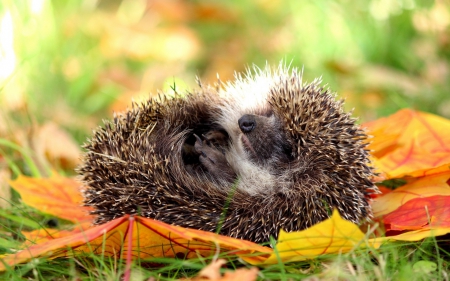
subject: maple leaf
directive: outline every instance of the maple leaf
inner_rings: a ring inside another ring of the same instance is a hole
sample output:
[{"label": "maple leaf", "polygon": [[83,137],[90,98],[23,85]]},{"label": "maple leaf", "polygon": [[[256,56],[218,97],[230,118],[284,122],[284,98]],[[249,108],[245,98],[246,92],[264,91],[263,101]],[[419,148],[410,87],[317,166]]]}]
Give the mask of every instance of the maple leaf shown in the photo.
[{"label": "maple leaf", "polygon": [[4,256],[0,263],[0,271],[16,264],[26,262],[33,258],[42,257],[52,258],[72,256],[76,254],[87,253],[109,256],[118,256],[127,260],[127,264],[131,263],[131,258],[172,257],[178,257],[182,255],[188,258],[213,255],[219,250],[235,256],[239,256],[252,263],[260,263],[266,259],[268,254],[272,253],[272,249],[258,245],[252,242],[219,235],[214,233],[175,226],[151,219],[126,215],[122,217],[76,234],[55,239],[31,246],[14,254]]},{"label": "maple leaf", "polygon": [[402,241],[418,241],[428,237],[434,237],[444,235],[450,233],[450,196],[441,196],[437,195],[423,198],[417,198],[410,200],[394,211],[384,217],[384,221],[388,236],[390,231],[406,231],[396,235],[378,238],[378,242],[382,243],[393,240]]},{"label": "maple leaf", "polygon": [[[24,244],[25,248],[22,252],[4,257],[3,262],[9,266],[27,261],[32,258],[46,256],[53,258],[72,255],[78,253],[91,253],[109,255],[123,253],[121,257],[125,257],[129,254],[136,258],[173,256],[179,253],[185,254],[187,258],[200,254],[207,255],[215,252],[217,247],[234,255],[238,255],[244,260],[251,264],[265,264],[278,263],[278,257],[284,262],[316,258],[321,255],[349,251],[359,244],[364,242],[365,236],[359,229],[357,225],[342,219],[337,211],[333,213],[332,217],[306,230],[288,233],[281,231],[279,236],[280,242],[275,246],[276,256],[271,248],[260,246],[252,242],[219,235],[213,233],[173,226],[151,219],[139,217],[127,216],[114,220],[102,225],[89,228],[92,218],[88,216],[86,208],[78,206],[82,201],[79,183],[73,180],[57,176],[46,179],[38,179],[21,176],[10,184],[17,189],[26,203],[56,216],[79,221],[86,219],[72,231],[62,230],[42,229],[24,233],[30,241]],[[68,217],[65,212],[68,208],[75,211]],[[379,247],[376,242],[368,242],[372,247]],[[131,238],[126,242],[127,235]]]},{"label": "maple leaf", "polygon": [[[374,199],[385,196],[387,194],[393,191],[391,189],[387,187],[382,185],[378,185],[378,187],[379,193],[372,193],[368,196],[373,199]],[[372,203],[373,205],[373,201],[371,201]]]},{"label": "maple leaf", "polygon": [[31,245],[39,244],[43,243],[47,241],[72,235],[83,232],[92,227],[92,223],[90,221],[86,221],[71,228],[72,229],[64,230],[47,228],[43,228],[32,231],[22,231],[21,233],[25,236],[26,240],[22,246],[23,247],[27,247]]},{"label": "maple leaf", "polygon": [[374,199],[371,205],[375,217],[379,217],[388,214],[412,199],[427,197],[435,195],[450,195],[450,187],[448,183],[450,179],[450,171],[446,172],[412,179],[406,184],[392,191]]},{"label": "maple leaf", "polygon": [[28,261],[32,258],[45,257],[51,258],[71,256],[82,253],[91,253],[108,256],[118,256],[128,260],[127,264],[131,263],[131,258],[173,257],[182,255],[188,258],[203,256],[209,256],[219,251],[226,252],[228,256],[238,256],[252,265],[275,264],[280,261],[285,262],[299,261],[316,258],[323,255],[349,252],[357,246],[378,248],[380,245],[379,240],[366,238],[357,225],[341,218],[338,212],[334,211],[332,217],[303,231],[287,233],[283,231],[280,232],[279,243],[275,246],[275,250],[258,245],[252,242],[219,235],[214,233],[174,226],[153,219],[131,216],[127,215],[104,224],[67,236],[50,240],[27,248],[15,254],[6,256],[1,260],[0,271],[5,270],[7,266],[11,266]]},{"label": "maple leaf", "polygon": [[416,198],[407,202],[394,211],[384,217],[384,221],[387,230],[414,230],[425,229],[431,227],[450,227],[450,196],[443,196],[438,195],[422,198]]},{"label": "maple leaf", "polygon": [[80,191],[81,184],[73,179],[59,176],[54,176],[50,178],[33,178],[20,175],[16,180],[10,181],[10,185],[20,194],[24,203],[45,213],[77,223],[78,222],[92,221],[93,217],[88,212],[93,209],[88,207],[82,206],[83,197]]},{"label": "maple leaf", "polygon": [[388,179],[406,177],[404,176],[416,177],[423,176],[446,171],[450,169],[450,130],[450,121],[444,118],[430,114],[409,109],[404,109],[386,118],[382,118],[362,125],[368,129],[369,134],[374,136],[373,140],[369,146],[375,159],[374,164],[380,171],[385,173]]}]

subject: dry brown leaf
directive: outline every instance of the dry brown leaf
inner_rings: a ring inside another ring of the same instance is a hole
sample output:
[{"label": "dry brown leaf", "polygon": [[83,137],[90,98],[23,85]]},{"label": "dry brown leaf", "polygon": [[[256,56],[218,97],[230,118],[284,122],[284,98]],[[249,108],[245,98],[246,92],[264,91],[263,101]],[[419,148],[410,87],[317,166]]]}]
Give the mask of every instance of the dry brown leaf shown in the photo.
[{"label": "dry brown leaf", "polygon": [[80,162],[81,151],[79,146],[71,136],[54,122],[48,122],[43,125],[34,125],[30,128],[15,131],[13,136],[11,136],[12,141],[32,153],[29,153],[42,175],[47,175],[49,170],[48,163],[53,164],[56,168],[74,169]]},{"label": "dry brown leaf", "polygon": [[258,272],[259,272],[258,268],[254,267],[250,268],[242,268],[232,271],[226,271],[223,276],[220,272],[221,267],[226,264],[226,260],[220,259],[214,261],[209,265],[202,269],[196,277],[192,279],[188,279],[186,280],[199,281],[239,281],[244,280],[249,281],[256,280]]},{"label": "dry brown leaf", "polygon": [[226,264],[226,260],[220,259],[212,262],[207,266],[200,271],[198,275],[194,280],[220,280],[221,276],[220,269],[222,266]]},{"label": "dry brown leaf", "polygon": [[258,272],[259,272],[258,268],[254,267],[250,268],[244,268],[238,269],[234,271],[226,271],[222,279],[219,280],[223,281],[238,281],[245,280],[252,281],[257,279]]},{"label": "dry brown leaf", "polygon": [[40,157],[44,157],[52,163],[55,163],[65,168],[74,168],[79,164],[81,152],[79,146],[68,133],[53,122],[48,122],[36,130],[36,134],[31,139],[35,153]]}]

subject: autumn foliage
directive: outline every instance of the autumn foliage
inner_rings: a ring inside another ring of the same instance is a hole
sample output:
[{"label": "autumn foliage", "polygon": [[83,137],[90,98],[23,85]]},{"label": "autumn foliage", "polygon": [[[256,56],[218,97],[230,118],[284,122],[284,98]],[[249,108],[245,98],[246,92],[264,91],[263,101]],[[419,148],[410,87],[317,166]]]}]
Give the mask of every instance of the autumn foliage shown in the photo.
[{"label": "autumn foliage", "polygon": [[[136,258],[169,257],[182,256],[186,258],[201,256],[209,256],[219,251],[229,256],[236,256],[253,265],[259,265],[298,261],[316,258],[323,255],[330,255],[351,251],[358,247],[378,248],[380,244],[395,240],[415,241],[428,237],[442,235],[450,232],[450,136],[450,121],[430,114],[404,109],[389,117],[380,119],[363,125],[373,137],[370,147],[372,151],[374,165],[379,174],[376,179],[384,182],[379,183],[382,193],[377,195],[372,202],[374,221],[368,233],[362,232],[358,226],[341,218],[336,210],[328,220],[302,231],[289,233],[281,231],[278,242],[271,248],[258,245],[251,242],[223,236],[212,233],[169,225],[152,219],[128,215],[98,226],[92,226],[88,208],[81,206],[82,197],[79,183],[73,179],[56,176],[44,179],[21,176],[9,184],[20,193],[24,203],[41,211],[74,222],[73,228],[69,230],[39,229],[32,232],[22,233],[29,239],[23,246],[24,250],[4,257],[0,266],[1,270],[29,260],[34,257],[46,256],[52,258],[90,253],[120,257],[128,261]],[[401,186],[387,188],[396,180],[401,180]],[[373,231],[377,224],[387,232]],[[254,277],[257,269],[244,272]]]}]

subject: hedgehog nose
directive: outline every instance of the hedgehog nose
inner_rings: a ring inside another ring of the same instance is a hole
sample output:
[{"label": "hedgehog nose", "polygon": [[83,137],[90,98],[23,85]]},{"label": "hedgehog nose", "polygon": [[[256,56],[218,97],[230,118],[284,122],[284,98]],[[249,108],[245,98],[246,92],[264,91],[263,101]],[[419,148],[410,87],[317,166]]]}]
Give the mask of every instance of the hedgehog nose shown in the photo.
[{"label": "hedgehog nose", "polygon": [[256,123],[255,116],[253,115],[245,114],[247,115],[243,115],[238,121],[239,126],[242,132],[244,133],[248,133],[252,131],[256,127]]}]

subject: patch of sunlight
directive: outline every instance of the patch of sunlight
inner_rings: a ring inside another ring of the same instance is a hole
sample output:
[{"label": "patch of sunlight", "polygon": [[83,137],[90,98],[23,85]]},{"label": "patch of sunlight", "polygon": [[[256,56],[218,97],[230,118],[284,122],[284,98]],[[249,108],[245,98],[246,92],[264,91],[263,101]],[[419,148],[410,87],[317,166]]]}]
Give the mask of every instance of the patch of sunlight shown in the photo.
[{"label": "patch of sunlight", "polygon": [[30,9],[31,13],[37,15],[37,14],[41,14],[42,10],[43,10],[44,4],[46,0],[31,0],[30,3]]},{"label": "patch of sunlight", "polygon": [[14,72],[16,65],[16,55],[14,51],[13,44],[14,43],[13,24],[12,16],[10,11],[8,11],[1,17],[0,24],[0,82],[5,80]]}]

